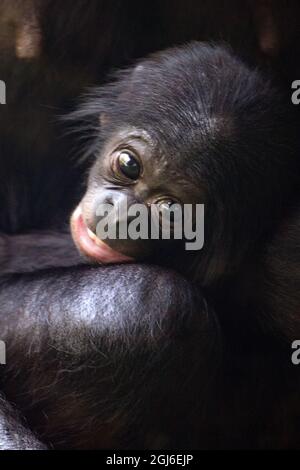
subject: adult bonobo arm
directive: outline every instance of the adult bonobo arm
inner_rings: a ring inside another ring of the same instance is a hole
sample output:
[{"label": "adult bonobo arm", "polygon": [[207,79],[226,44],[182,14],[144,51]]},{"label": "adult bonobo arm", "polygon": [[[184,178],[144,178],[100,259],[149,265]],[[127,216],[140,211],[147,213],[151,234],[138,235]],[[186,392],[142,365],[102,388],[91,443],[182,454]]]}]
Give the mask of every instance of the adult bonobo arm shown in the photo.
[{"label": "adult bonobo arm", "polygon": [[7,347],[7,364],[3,370],[1,387],[9,400],[13,401],[24,414],[30,426],[42,440],[57,448],[154,447],[193,445],[192,423],[203,410],[206,397],[210,394],[220,346],[218,326],[213,311],[209,309],[205,301],[189,283],[175,273],[155,267],[132,264],[101,268],[87,266],[40,272],[35,274],[17,275],[2,280],[0,291],[0,330]]},{"label": "adult bonobo arm", "polygon": [[0,396],[0,450],[43,450],[47,448],[26,428],[26,424],[23,424],[19,415],[16,411],[5,399]]}]

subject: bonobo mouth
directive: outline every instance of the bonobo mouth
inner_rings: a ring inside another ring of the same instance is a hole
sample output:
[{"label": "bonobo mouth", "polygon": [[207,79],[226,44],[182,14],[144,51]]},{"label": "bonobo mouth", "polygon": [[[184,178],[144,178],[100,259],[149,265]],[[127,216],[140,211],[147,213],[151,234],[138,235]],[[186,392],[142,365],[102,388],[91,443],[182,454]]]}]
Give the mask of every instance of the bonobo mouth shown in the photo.
[{"label": "bonobo mouth", "polygon": [[71,219],[71,231],[73,239],[80,252],[89,258],[102,264],[123,263],[135,261],[134,259],[116,251],[111,248],[105,243],[102,241],[89,229],[84,221],[80,204],[73,213]]}]

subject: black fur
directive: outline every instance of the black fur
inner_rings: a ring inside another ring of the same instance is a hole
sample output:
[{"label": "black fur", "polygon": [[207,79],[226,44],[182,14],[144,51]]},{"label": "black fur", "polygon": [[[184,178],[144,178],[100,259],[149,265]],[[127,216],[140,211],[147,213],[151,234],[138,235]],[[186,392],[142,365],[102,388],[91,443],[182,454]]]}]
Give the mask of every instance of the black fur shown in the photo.
[{"label": "black fur", "polygon": [[[227,48],[195,42],[184,47],[171,49],[139,62],[135,67],[117,74],[115,81],[93,92],[87,101],[70,119],[81,120],[80,133],[90,135],[85,156],[96,158],[91,170],[87,193],[88,204],[108,185],[110,193],[118,192],[119,186],[110,176],[105,159],[105,145],[120,131],[135,129],[137,134],[146,131],[151,141],[151,164],[153,169],[168,164],[159,181],[149,182],[148,189],[153,192],[156,186],[164,186],[164,192],[181,196],[184,203],[205,203],[205,244],[198,256],[187,252],[179,259],[179,253],[174,257],[176,270],[180,264],[184,273],[206,285],[210,284],[237,273],[244,261],[257,253],[259,244],[273,231],[294,192],[298,179],[299,163],[298,125],[289,98],[278,91],[263,74],[249,68]],[[141,200],[138,184],[134,187],[122,186],[120,191]],[[160,249],[158,256],[151,259],[163,264],[170,264]],[[126,138],[122,137],[122,145],[126,148]],[[149,181],[145,177],[142,192]],[[145,241],[144,253],[147,248]]]},{"label": "black fur", "polygon": [[203,414],[211,385],[215,378],[220,350],[220,340],[215,316],[202,297],[185,281],[176,274],[153,267],[132,265],[103,269],[87,267],[46,271],[30,275],[14,276],[2,281],[0,291],[0,323],[1,337],[7,343],[7,364],[2,373],[1,387],[8,399],[16,404],[25,415],[31,427],[44,442],[57,448],[73,448],[191,446],[195,444],[193,432],[187,434],[183,431],[193,425],[189,404]]},{"label": "black fur", "polygon": [[[1,14],[1,76],[8,84],[8,108],[1,106],[1,180],[0,227],[6,234],[0,243],[4,274],[0,289],[1,316],[1,339],[7,340],[8,364],[1,371],[2,386],[7,396],[0,404],[0,448],[42,448],[42,444],[27,429],[35,429],[40,439],[59,448],[123,447],[272,448],[299,447],[299,373],[291,366],[289,344],[281,341],[282,332],[290,341],[299,329],[293,326],[299,309],[292,295],[298,291],[297,262],[282,275],[281,265],[293,257],[298,220],[292,217],[287,232],[279,232],[271,246],[267,239],[254,258],[250,240],[256,240],[282,220],[282,209],[289,190],[279,148],[294,130],[286,125],[277,97],[255,72],[249,71],[223,49],[219,56],[242,71],[240,78],[248,83],[250,103],[245,97],[235,74],[225,72],[236,85],[236,96],[245,107],[252,107],[249,124],[254,125],[256,117],[262,118],[264,109],[256,99],[260,95],[273,130],[257,129],[275,151],[274,168],[257,158],[245,116],[239,116],[249,149],[254,153],[255,168],[259,168],[249,185],[247,177],[253,162],[242,168],[243,182],[235,172],[236,166],[224,160],[223,172],[209,172],[212,193],[232,205],[225,207],[227,226],[231,222],[238,231],[224,238],[227,255],[222,254],[221,273],[225,262],[230,269],[230,252],[239,247],[232,260],[237,265],[247,251],[253,264],[249,269],[249,262],[238,270],[239,288],[231,279],[224,292],[202,294],[179,276],[161,269],[134,265],[104,269],[84,266],[37,271],[49,267],[78,263],[72,247],[60,233],[25,235],[7,240],[7,233],[62,227],[69,212],[81,196],[86,162],[80,167],[70,159],[69,148],[74,141],[67,136],[61,121],[56,126],[57,116],[73,107],[74,99],[84,87],[103,80],[106,71],[161,47],[197,38],[228,38],[253,61],[257,60],[257,39],[249,5],[242,2],[203,2],[153,1],[148,9],[141,2],[79,1],[40,0],[34,3],[40,15],[43,46],[41,58],[34,61],[16,60],[13,40],[15,31],[5,14]],[[295,78],[297,53],[292,21],[277,21],[277,28],[285,39],[280,58],[282,75]],[[91,123],[98,136],[98,104],[87,109],[88,131]],[[215,105],[234,104],[224,92],[230,84],[227,80],[219,89],[221,96]],[[27,424],[8,404],[7,397],[27,416]],[[209,60],[217,53],[213,47],[202,47]],[[285,300],[288,292],[289,320],[285,321]],[[203,89],[209,97],[215,77]],[[17,21],[22,17],[23,2],[18,2]],[[244,208],[250,207],[253,217],[253,228]],[[34,247],[40,242],[44,256],[40,257]],[[296,22],[297,15],[292,8],[287,17]],[[108,89],[114,99],[118,85]],[[183,55],[177,51],[169,60],[175,60]],[[183,115],[183,122],[190,127],[190,119]],[[255,214],[249,196],[254,194]],[[269,108],[281,118],[276,122]],[[215,265],[211,270],[213,277],[219,270]],[[6,9],[12,1],[0,3]],[[180,125],[170,112],[170,120]],[[155,57],[148,64],[158,65]],[[263,169],[272,173],[271,181]],[[273,254],[278,252],[279,266]],[[175,140],[182,152],[181,141]],[[130,78],[131,70],[123,75]],[[173,126],[169,135],[174,138]],[[115,106],[114,117],[119,117]]]}]

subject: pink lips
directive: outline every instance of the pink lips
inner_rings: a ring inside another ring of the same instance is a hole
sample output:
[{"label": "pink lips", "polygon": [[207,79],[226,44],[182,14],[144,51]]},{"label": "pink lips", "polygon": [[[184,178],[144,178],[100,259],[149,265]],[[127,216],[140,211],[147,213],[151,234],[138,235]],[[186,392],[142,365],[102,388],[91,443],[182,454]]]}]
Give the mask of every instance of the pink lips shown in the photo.
[{"label": "pink lips", "polygon": [[88,229],[83,219],[81,208],[82,207],[78,206],[71,217],[71,230],[74,241],[79,250],[88,257],[98,262],[106,264],[132,262],[133,258],[127,256],[112,249],[105,243],[96,237],[96,235]]}]

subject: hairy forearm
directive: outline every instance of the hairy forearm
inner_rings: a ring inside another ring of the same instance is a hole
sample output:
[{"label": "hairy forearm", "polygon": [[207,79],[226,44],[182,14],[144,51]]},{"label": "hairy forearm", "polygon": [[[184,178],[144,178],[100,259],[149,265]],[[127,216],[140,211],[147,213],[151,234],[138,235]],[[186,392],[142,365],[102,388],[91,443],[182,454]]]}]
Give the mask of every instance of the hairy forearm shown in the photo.
[{"label": "hairy forearm", "polygon": [[[182,419],[187,419],[188,402],[201,399],[201,391],[211,378],[219,346],[218,330],[214,315],[205,302],[185,280],[173,273],[154,267],[130,265],[101,268],[83,267],[50,271],[37,275],[14,276],[2,281],[0,289],[0,330],[7,347],[7,357],[2,386],[9,399],[16,402],[40,436],[60,447],[103,447],[143,445],[152,433],[176,433],[174,419],[182,424]],[[196,387],[200,378],[202,389]]]}]

